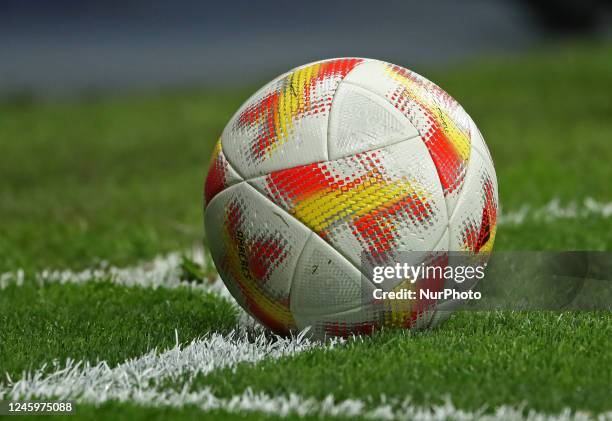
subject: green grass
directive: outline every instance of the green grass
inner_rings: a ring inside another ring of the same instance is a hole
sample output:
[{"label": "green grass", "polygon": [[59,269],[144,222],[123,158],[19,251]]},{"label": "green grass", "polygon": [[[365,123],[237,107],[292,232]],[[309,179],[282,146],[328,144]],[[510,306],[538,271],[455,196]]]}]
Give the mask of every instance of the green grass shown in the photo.
[{"label": "green grass", "polygon": [[[215,296],[184,288],[170,290],[133,287],[128,288],[103,282],[94,282],[82,285],[70,285],[50,284],[43,287],[27,284],[23,286],[10,286],[0,292],[0,373],[8,373],[16,381],[24,370],[32,371],[40,368],[43,363],[55,360],[62,366],[68,358],[93,362],[106,360],[111,366],[133,357],[137,357],[154,348],[161,350],[175,345],[175,328],[178,333],[180,342],[184,343],[212,331],[228,332],[234,328],[236,320],[236,311],[228,302]],[[54,369],[50,364],[46,371]]]},{"label": "green grass", "polygon": [[0,105],[0,180],[0,273],[19,267],[88,267],[103,258],[117,264],[127,264],[166,251],[180,249],[202,240],[203,181],[212,146],[219,135],[224,122],[247,96],[241,95],[176,95],[100,99],[92,102],[36,103],[24,107],[8,104]]},{"label": "green grass", "polygon": [[[76,419],[111,419],[115,421],[120,421],[124,420],[129,421],[150,421],[157,420],[164,421],[170,419],[193,420],[199,420],[206,419],[223,421],[228,420],[286,420],[287,418],[254,412],[236,413],[231,413],[220,410],[216,410],[203,413],[199,408],[192,406],[188,406],[181,408],[164,407],[160,408],[152,408],[126,403],[109,402],[100,406],[96,406],[87,404],[76,404],[74,414],[58,415],[54,415],[54,420],[62,420],[70,421]],[[321,420],[316,416],[299,417],[300,420],[309,421]],[[27,416],[19,419],[31,419],[34,421],[41,419],[37,416]]]},{"label": "green grass", "polygon": [[332,392],[337,399],[373,397],[375,402],[381,395],[402,399],[409,395],[415,405],[442,404],[449,395],[457,407],[474,410],[487,406],[491,408],[506,404],[518,406],[526,402],[526,408],[555,414],[567,407],[598,412],[612,409],[609,397],[612,374],[607,368],[612,365],[612,316],[611,312],[564,314],[550,312],[530,313],[481,313],[467,312],[456,315],[441,328],[428,332],[382,332],[368,339],[354,341],[347,346],[331,352],[315,350],[277,361],[267,361],[256,365],[242,364],[234,370],[219,370],[207,376],[200,376],[193,384],[194,389],[209,386],[217,394],[225,397],[241,393],[247,388],[272,394],[293,392],[322,399]]},{"label": "green grass", "polygon": [[[123,266],[169,251],[183,249],[202,240],[202,185],[210,151],[227,120],[248,95],[246,90],[223,93],[180,93],[57,103],[0,103],[0,273],[22,267],[28,274],[45,267],[87,268],[101,259]],[[416,404],[439,403],[448,394],[457,406],[468,409],[509,403],[552,412],[568,407],[599,412],[612,409],[609,399],[612,358],[612,322],[610,312],[552,313],[458,313],[439,329],[427,332],[383,332],[329,352],[315,350],[287,358],[218,371],[198,378],[193,388],[208,386],[224,397],[251,387],[274,395],[293,392],[320,398],[332,392],[337,398],[377,398],[382,393],[396,397],[411,396]],[[493,59],[449,69],[423,73],[450,92],[477,122],[492,152],[498,176],[501,203],[504,210],[516,210],[526,203],[537,208],[555,197],[566,203],[590,197],[603,202],[612,202],[612,99],[612,45],[541,50],[522,57]],[[16,376],[55,359],[106,359],[113,365],[155,347],[159,349],[174,345],[174,329],[178,329],[181,343],[212,330],[227,331],[235,324],[235,315],[226,302],[188,290],[149,290],[104,284],[36,286],[26,281],[26,286],[0,290],[0,371]],[[612,218],[595,217],[544,222],[531,220],[516,226],[500,226],[495,250],[612,250]],[[100,408],[81,404],[81,418],[194,418],[202,415],[195,407],[144,409],[130,404],[107,403]],[[185,270],[198,279],[208,275],[188,265]],[[233,419],[237,416],[217,411],[207,416]],[[180,389],[180,381],[168,385]]]},{"label": "green grass", "polygon": [[589,219],[564,219],[546,223],[529,221],[517,226],[504,225],[499,227],[496,238],[495,251],[553,250],[557,251],[572,250],[612,250],[612,236],[605,234],[612,230],[612,220],[599,217],[594,217]]}]

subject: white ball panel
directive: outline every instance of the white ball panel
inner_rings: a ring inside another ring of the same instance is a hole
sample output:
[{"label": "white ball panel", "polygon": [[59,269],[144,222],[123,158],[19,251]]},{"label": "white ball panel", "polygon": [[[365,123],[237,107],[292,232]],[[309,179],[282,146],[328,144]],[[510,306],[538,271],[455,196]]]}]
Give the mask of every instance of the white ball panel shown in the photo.
[{"label": "white ball panel", "polygon": [[353,84],[368,90],[383,98],[403,115],[418,132],[429,150],[431,158],[435,163],[440,176],[446,180],[445,191],[445,199],[447,203],[447,211],[450,215],[455,208],[462,186],[466,163],[469,159],[469,137],[471,120],[460,105],[447,93],[432,82],[414,72],[379,61],[370,61],[357,68],[346,77],[343,84]]},{"label": "white ball panel", "polygon": [[[237,113],[227,125],[222,135],[223,148],[228,160],[240,173],[243,178],[250,178],[281,169],[323,160],[327,159],[327,116],[323,114],[305,116],[299,119],[294,119],[291,126],[287,128],[287,135],[290,141],[278,142],[274,153],[265,159],[259,160],[254,153],[253,144],[258,137],[267,135],[264,130],[241,124],[240,119],[241,114]],[[267,88],[249,99],[245,105],[247,107],[256,107],[278,88],[279,81],[275,84],[267,85]],[[262,118],[273,118],[268,115]]]},{"label": "white ball panel", "polygon": [[[389,97],[401,87],[401,83],[390,75],[387,63],[377,60],[373,60],[365,63],[355,69],[344,79],[343,83],[355,85],[372,92],[390,103]],[[429,131],[431,127],[431,123],[429,118],[420,105],[416,103],[409,103],[405,109],[399,111],[405,116],[410,116],[410,121],[417,132],[422,136]]]},{"label": "white ball panel", "polygon": [[216,196],[207,207],[205,225],[212,256],[221,277],[233,293],[236,289],[236,284],[240,282],[238,276],[251,281],[263,294],[271,299],[288,302],[291,282],[298,258],[311,232],[302,224],[297,221],[250,186],[244,182],[228,188]]},{"label": "white ball panel", "polygon": [[291,291],[291,310],[298,322],[302,317],[341,312],[361,306],[365,297],[371,297],[374,288],[371,282],[363,276],[359,269],[352,264],[337,251],[317,235],[313,234],[308,241],[297,264]]},{"label": "white ball panel", "polygon": [[223,146],[229,162],[233,164],[243,178],[250,178],[278,170],[328,159],[327,131],[330,111],[336,91],[344,77],[354,69],[362,64],[363,59],[351,58],[325,60],[298,67],[270,82],[249,99],[232,118],[223,132]]},{"label": "white ball panel", "polygon": [[329,121],[329,160],[341,158],[356,153],[381,148],[385,146],[418,136],[418,132],[410,123],[405,116],[382,97],[370,91],[355,85],[342,82],[335,95]]}]

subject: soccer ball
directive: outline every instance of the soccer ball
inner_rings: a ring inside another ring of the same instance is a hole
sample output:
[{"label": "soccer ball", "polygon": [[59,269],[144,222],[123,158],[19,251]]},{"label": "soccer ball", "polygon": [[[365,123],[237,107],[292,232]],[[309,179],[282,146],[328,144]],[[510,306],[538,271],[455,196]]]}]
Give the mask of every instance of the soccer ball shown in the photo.
[{"label": "soccer ball", "polygon": [[410,70],[382,61],[357,58],[340,58],[320,61],[291,70],[268,83],[245,102],[228,123],[216,145],[205,183],[205,226],[213,260],[229,291],[246,311],[277,334],[286,334],[308,328],[318,337],[367,333],[384,326],[427,327],[436,324],[448,314],[432,305],[424,311],[409,311],[371,305],[363,298],[375,285],[363,276],[363,255],[376,256],[379,262],[393,262],[400,250],[489,252],[492,248],[496,232],[497,184],[493,161],[478,128],[458,103],[437,85]]}]

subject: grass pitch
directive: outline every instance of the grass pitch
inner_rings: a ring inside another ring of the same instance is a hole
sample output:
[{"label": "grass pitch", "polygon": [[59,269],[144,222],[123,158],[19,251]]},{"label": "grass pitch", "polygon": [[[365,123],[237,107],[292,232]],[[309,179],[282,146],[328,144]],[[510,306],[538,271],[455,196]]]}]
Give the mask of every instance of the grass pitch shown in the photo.
[{"label": "grass pitch", "polygon": [[[252,90],[230,92],[182,93],[120,98],[102,98],[60,103],[0,102],[0,273],[23,268],[26,284],[0,290],[0,371],[15,380],[45,364],[51,372],[53,360],[61,366],[67,357],[93,362],[105,360],[112,366],[152,349],[173,347],[177,330],[182,343],[210,332],[229,332],[236,324],[236,312],[222,297],[184,288],[155,290],[102,283],[39,286],[34,274],[45,268],[85,269],[106,261],[119,266],[132,265],[164,252],[186,249],[202,241],[202,185],[209,154],[226,121]],[[610,312],[542,313],[460,313],[432,332],[382,332],[371,338],[361,338],[333,350],[315,349],[292,356],[248,363],[198,376],[188,385],[191,392],[209,388],[218,396],[229,398],[249,389],[271,395],[296,394],[321,399],[332,393],[337,399],[359,399],[373,405],[381,403],[381,394],[401,400],[409,395],[416,406],[437,405],[449,398],[456,407],[470,411],[512,404],[554,415],[564,408],[601,413],[612,410],[609,397],[612,384],[612,317]],[[484,62],[440,72],[422,72],[454,96],[479,125],[495,160],[503,211],[542,206],[557,197],[563,205],[591,198],[602,204],[612,202],[612,99],[612,47],[608,46],[573,47],[511,59]],[[604,213],[587,217],[553,218],[549,221],[531,219],[499,228],[495,250],[612,250],[612,219]],[[107,402],[99,410],[88,404],[77,405],[77,414],[109,418],[196,417],[201,413],[196,407],[144,409],[132,403]],[[168,390],[183,389],[185,377],[167,380]],[[231,418],[241,416],[220,410],[206,414]],[[2,375],[0,385],[9,383]]]},{"label": "grass pitch", "polygon": [[[236,326],[236,310],[225,300],[213,295],[183,288],[170,290],[133,287],[129,288],[105,282],[95,282],[82,285],[65,285],[53,284],[40,287],[30,284],[8,287],[0,292],[0,372],[19,377],[23,371],[35,371],[42,363],[54,361],[61,366],[68,358],[92,362],[106,361],[111,365],[116,365],[126,359],[137,357],[154,348],[162,350],[174,345],[176,340],[184,341],[212,332],[228,333]],[[49,364],[47,371],[53,370],[53,364]]]}]

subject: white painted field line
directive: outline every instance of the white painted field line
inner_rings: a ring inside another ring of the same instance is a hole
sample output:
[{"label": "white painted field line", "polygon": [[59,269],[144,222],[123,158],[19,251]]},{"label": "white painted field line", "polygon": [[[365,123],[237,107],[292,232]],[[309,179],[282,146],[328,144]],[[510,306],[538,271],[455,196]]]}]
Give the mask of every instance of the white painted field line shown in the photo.
[{"label": "white painted field line", "polygon": [[[180,379],[188,386],[197,374],[206,374],[214,370],[233,366],[242,362],[254,363],[266,358],[278,358],[316,347],[323,347],[323,343],[311,341],[303,334],[290,338],[269,338],[263,335],[250,339],[245,331],[239,331],[225,336],[214,333],[202,339],[195,340],[185,347],[177,346],[160,354],[154,350],[136,359],[129,360],[111,369],[105,361],[96,365],[80,362],[68,361],[64,367],[48,375],[43,374],[43,369],[33,373],[25,373],[23,378],[13,383],[9,378],[7,384],[0,384],[0,399],[31,399],[35,397],[65,399],[76,399],[86,402],[100,403],[111,400],[128,401],[144,396],[165,395],[172,392],[158,391],[164,381]],[[345,341],[335,340],[326,344],[331,348]]]},{"label": "white painted field line", "polygon": [[[139,286],[149,288],[170,288],[185,287],[201,289],[229,297],[229,293],[219,278],[212,282],[195,283],[181,278],[182,272],[181,267],[182,257],[185,253],[174,252],[165,255],[161,255],[148,262],[124,268],[102,265],[96,268],[90,268],[78,271],[68,269],[58,270],[46,269],[37,273],[35,277],[36,282],[40,284],[56,283],[63,284],[71,283],[76,284],[105,280],[124,286]],[[0,274],[0,290],[11,284],[22,285],[25,281],[25,272],[20,269],[15,271]],[[204,261],[205,255],[203,249],[195,249],[187,254],[200,264]]]},{"label": "white painted field line", "polygon": [[581,202],[574,201],[564,204],[557,198],[553,199],[543,206],[535,208],[526,204],[517,210],[500,213],[499,222],[502,225],[521,225],[527,221],[540,222],[552,222],[565,219],[587,219],[591,217],[605,218],[606,219],[612,217],[612,201],[606,202],[602,202],[588,197]]},{"label": "white painted field line", "polygon": [[432,421],[442,421],[453,420],[457,421],[478,420],[492,421],[501,420],[508,421],[517,420],[540,421],[554,420],[563,421],[609,420],[612,416],[612,412],[595,415],[584,411],[573,411],[566,409],[556,414],[546,414],[531,410],[523,414],[523,408],[506,405],[500,406],[487,413],[483,410],[471,411],[458,408],[448,399],[444,404],[423,406],[414,405],[409,398],[403,401],[391,400],[379,405],[371,405],[360,399],[336,400],[332,394],[321,400],[301,396],[296,394],[273,396],[263,393],[256,393],[248,388],[244,393],[227,398],[216,397],[208,388],[197,392],[190,393],[172,392],[135,395],[130,402],[145,406],[168,406],[178,408],[186,406],[196,406],[204,412],[215,410],[222,410],[233,413],[256,412],[285,417],[290,415],[351,418],[358,417],[381,420]]},{"label": "white painted field line", "polygon": [[[382,404],[373,405],[359,399],[337,400],[331,395],[319,400],[294,394],[274,396],[249,390],[229,398],[218,397],[208,388],[190,392],[191,381],[197,374],[207,374],[216,369],[233,367],[242,362],[255,363],[265,358],[277,358],[294,354],[323,345],[309,340],[302,335],[295,338],[270,340],[262,336],[250,341],[243,333],[234,333],[227,336],[214,334],[204,339],[194,341],[186,347],[177,346],[161,354],[151,352],[137,359],[130,360],[112,369],[105,362],[92,366],[85,363],[68,362],[67,367],[45,376],[41,371],[25,376],[17,382],[0,387],[0,399],[74,399],[81,403],[100,404],[110,401],[126,402],[155,407],[168,406],[178,408],[190,405],[196,406],[203,411],[222,410],[230,412],[259,412],[283,416],[293,415],[316,415],[328,417],[359,417],[392,420],[472,420],[476,419],[493,420],[501,419],[508,420],[583,420],[594,419],[593,415],[585,412],[573,412],[567,409],[557,414],[547,414],[530,411],[525,418],[521,407],[505,406],[496,407],[491,414],[484,414],[483,410],[472,412],[455,407],[449,399],[443,404],[424,407],[415,405],[409,400],[381,399]],[[163,389],[163,385],[167,380],[180,380],[186,384],[182,390]],[[599,419],[610,419],[612,412],[597,415]],[[326,344],[328,350],[343,341],[339,341]]]},{"label": "white painted field line", "polygon": [[[207,339],[196,341],[184,348],[177,347],[160,355],[150,353],[136,360],[129,361],[113,369],[103,363],[92,367],[85,364],[72,363],[67,367],[47,376],[38,372],[0,390],[0,399],[74,399],[81,403],[100,404],[110,401],[128,402],[151,407],[173,407],[196,406],[203,411],[222,410],[234,413],[257,412],[282,416],[296,415],[303,416],[310,415],[330,417],[362,417],[372,419],[397,420],[523,420],[569,420],[610,419],[612,412],[595,415],[586,412],[566,410],[556,414],[548,414],[530,411],[524,416],[522,407],[502,405],[485,415],[484,410],[468,411],[455,407],[449,399],[442,405],[415,406],[409,399],[402,400],[380,398],[381,403],[373,405],[361,399],[336,400],[332,394],[321,400],[295,394],[272,396],[247,389],[244,393],[227,398],[218,397],[208,388],[190,392],[190,382],[198,374],[205,374],[219,368],[232,367],[241,362],[255,363],[265,358],[276,358],[297,353],[321,345],[313,343],[302,337],[272,341],[261,337],[253,342],[235,335],[226,337],[213,335]],[[185,387],[181,390],[159,388],[168,379],[185,380]]]}]

